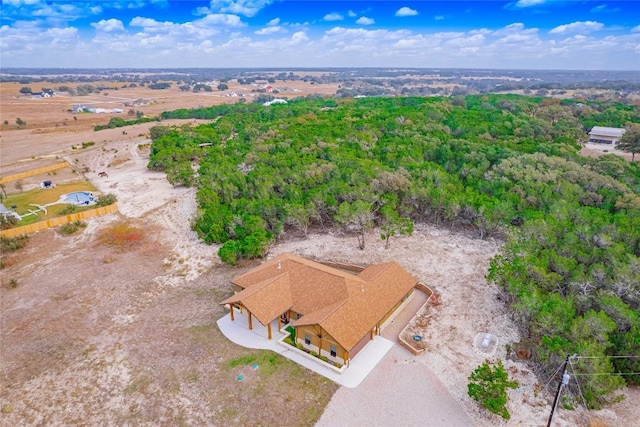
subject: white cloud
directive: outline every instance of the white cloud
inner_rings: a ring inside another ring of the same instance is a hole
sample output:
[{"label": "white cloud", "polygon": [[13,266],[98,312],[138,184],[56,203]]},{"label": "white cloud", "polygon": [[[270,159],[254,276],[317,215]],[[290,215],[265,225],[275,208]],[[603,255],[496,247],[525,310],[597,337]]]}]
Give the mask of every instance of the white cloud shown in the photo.
[{"label": "white cloud", "polygon": [[330,14],[326,14],[323,19],[326,21],[339,21],[344,19],[344,16],[338,13],[328,13]]},{"label": "white cloud", "polygon": [[632,33],[635,33],[640,32],[640,25],[636,25],[638,26],[633,27],[631,30]]},{"label": "white cloud", "polygon": [[514,34],[521,33],[536,33],[538,30],[535,28],[530,29],[526,29],[524,23],[512,23],[500,29],[493,31],[493,34],[499,36]]},{"label": "white cloud", "polygon": [[280,22],[280,18],[275,18],[271,20],[266,24],[269,26],[275,26],[279,24]]},{"label": "white cloud", "polygon": [[[217,12],[228,13],[252,17],[265,7],[273,3],[276,0],[210,0],[210,11]],[[206,8],[198,8],[203,12]]]},{"label": "white cloud", "polygon": [[419,15],[417,11],[405,6],[399,9],[395,12],[395,16],[400,17],[414,16]]},{"label": "white cloud", "polygon": [[363,16],[356,20],[357,25],[358,24],[361,25],[371,25],[375,23],[374,19],[369,18],[364,16]]},{"label": "white cloud", "polygon": [[90,24],[98,31],[109,32],[120,31],[124,31],[124,26],[121,20],[111,18],[113,19],[104,20],[94,23]]},{"label": "white cloud", "polygon": [[269,26],[262,29],[255,31],[254,33],[258,35],[269,35],[274,34],[285,31],[282,27],[278,26]]},{"label": "white cloud", "polygon": [[353,18],[357,16],[357,15],[354,11],[350,10],[348,12],[348,16]]},{"label": "white cloud", "polygon": [[40,0],[3,0],[3,3],[6,4],[16,7],[19,7],[25,5],[32,5],[40,3]]},{"label": "white cloud", "polygon": [[572,23],[568,24],[561,25],[554,28],[549,31],[550,34],[579,33],[595,31],[602,29],[604,25],[601,23],[594,21],[577,21]]},{"label": "white cloud", "polygon": [[221,25],[227,27],[242,27],[247,25],[242,22],[239,16],[230,14],[211,14],[206,16],[202,20],[194,22],[201,22],[206,25]]},{"label": "white cloud", "polygon": [[445,17],[441,15],[436,15],[435,17],[434,15],[434,20],[438,21],[446,19],[445,18]]},{"label": "white cloud", "polygon": [[150,18],[139,17],[135,17],[130,21],[129,25],[132,26],[148,28],[156,28],[162,25],[160,22]]},{"label": "white cloud", "polygon": [[514,6],[520,8],[524,8],[543,4],[547,1],[545,0],[518,0],[515,4]]},{"label": "white cloud", "polygon": [[620,8],[611,8],[606,4],[602,4],[592,8],[590,11],[592,13],[614,12],[616,12],[620,11]]}]

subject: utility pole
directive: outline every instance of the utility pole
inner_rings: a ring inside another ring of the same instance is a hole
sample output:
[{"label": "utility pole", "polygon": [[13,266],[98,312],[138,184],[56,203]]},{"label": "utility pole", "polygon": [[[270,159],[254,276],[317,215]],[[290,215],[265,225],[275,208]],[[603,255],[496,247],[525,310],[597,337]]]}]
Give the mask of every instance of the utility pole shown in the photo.
[{"label": "utility pole", "polygon": [[563,365],[563,370],[562,377],[557,390],[548,422],[547,427],[551,427],[551,424],[554,413],[558,403],[562,388],[569,383],[570,377],[567,373],[567,367],[570,359],[570,355],[567,355]]}]

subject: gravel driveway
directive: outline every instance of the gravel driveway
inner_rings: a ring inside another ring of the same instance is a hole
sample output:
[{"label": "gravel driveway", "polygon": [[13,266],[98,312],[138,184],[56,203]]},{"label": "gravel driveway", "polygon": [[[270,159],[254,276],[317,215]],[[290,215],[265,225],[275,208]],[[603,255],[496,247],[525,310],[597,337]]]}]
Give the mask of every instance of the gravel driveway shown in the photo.
[{"label": "gravel driveway", "polygon": [[338,390],[325,410],[316,427],[356,426],[404,426],[443,426],[452,427],[476,425],[427,365],[396,344],[368,377],[355,390],[343,387]]}]

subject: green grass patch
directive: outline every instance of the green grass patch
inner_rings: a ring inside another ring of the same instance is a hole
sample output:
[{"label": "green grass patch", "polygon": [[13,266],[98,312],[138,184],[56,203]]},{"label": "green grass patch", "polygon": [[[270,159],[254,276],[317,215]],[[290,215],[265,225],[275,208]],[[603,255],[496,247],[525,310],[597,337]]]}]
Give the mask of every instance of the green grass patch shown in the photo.
[{"label": "green grass patch", "polygon": [[230,369],[238,366],[242,366],[247,365],[256,361],[256,356],[254,355],[245,355],[231,360],[226,363],[226,367]]},{"label": "green grass patch", "polygon": [[257,353],[245,355],[232,359],[226,362],[225,366],[228,370],[240,366],[244,366],[257,363],[260,375],[263,376],[269,376],[276,372],[279,369],[287,367],[291,367],[294,363],[271,351],[264,350]]}]

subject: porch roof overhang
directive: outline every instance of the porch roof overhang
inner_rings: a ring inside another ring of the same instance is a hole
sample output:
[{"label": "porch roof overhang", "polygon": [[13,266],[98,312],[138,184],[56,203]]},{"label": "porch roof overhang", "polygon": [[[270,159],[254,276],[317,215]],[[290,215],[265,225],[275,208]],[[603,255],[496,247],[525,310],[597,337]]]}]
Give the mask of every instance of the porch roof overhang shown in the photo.
[{"label": "porch roof overhang", "polygon": [[292,301],[289,283],[288,274],[285,273],[276,277],[264,281],[241,291],[235,294],[221,302],[222,305],[231,304],[240,304],[248,310],[257,318],[259,322],[265,326],[291,308]]}]

